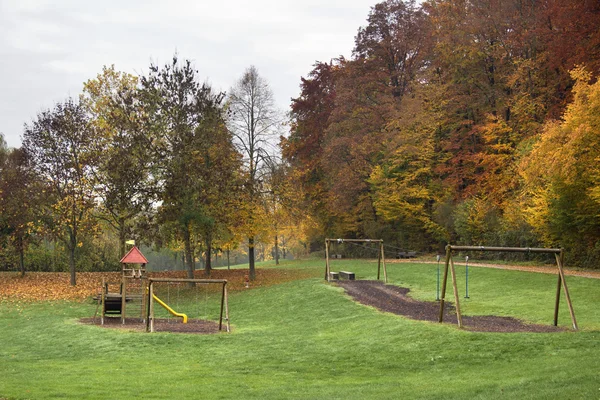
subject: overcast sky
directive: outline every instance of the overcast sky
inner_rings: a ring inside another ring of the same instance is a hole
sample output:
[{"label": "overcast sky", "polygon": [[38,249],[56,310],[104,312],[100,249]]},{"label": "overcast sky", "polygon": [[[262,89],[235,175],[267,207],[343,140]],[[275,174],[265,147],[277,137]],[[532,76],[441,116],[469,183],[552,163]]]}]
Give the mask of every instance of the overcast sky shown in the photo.
[{"label": "overcast sky", "polygon": [[10,146],[20,146],[24,123],[30,123],[41,110],[49,108],[70,96],[77,97],[81,91],[83,82],[96,76],[104,65],[115,64],[115,69],[140,75],[145,74],[151,61],[163,65],[177,51],[180,57],[193,60],[201,78],[218,90],[228,90],[249,65],[254,65],[270,83],[279,106],[287,111],[292,97],[298,97],[300,77],[307,75],[315,61],[327,61],[340,55],[350,57],[355,34],[360,26],[364,26],[371,7],[377,0],[223,0],[219,1],[185,0],[115,0],[93,1],[71,0],[0,0],[0,129]]}]

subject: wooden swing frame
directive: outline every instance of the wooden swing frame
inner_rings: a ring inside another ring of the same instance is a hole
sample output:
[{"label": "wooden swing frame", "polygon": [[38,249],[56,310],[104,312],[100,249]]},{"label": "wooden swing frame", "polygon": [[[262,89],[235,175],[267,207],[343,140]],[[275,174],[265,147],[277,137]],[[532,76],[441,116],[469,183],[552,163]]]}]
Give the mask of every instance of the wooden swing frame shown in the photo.
[{"label": "wooden swing frame", "polygon": [[226,332],[230,332],[230,326],[228,300],[227,280],[221,279],[187,279],[165,278],[148,278],[148,289],[146,299],[147,309],[146,328],[146,332],[155,332],[154,327],[154,283],[184,283],[207,284],[218,284],[222,285],[221,294],[219,325],[219,331],[223,331],[223,317],[225,316],[226,325],[225,328]]},{"label": "wooden swing frame", "polygon": [[325,268],[325,279],[329,282],[331,281],[331,277],[330,258],[329,256],[331,243],[342,243],[346,242],[353,243],[379,243],[378,262],[377,276],[377,280],[381,280],[380,279],[381,266],[383,265],[384,281],[386,284],[388,281],[387,274],[387,270],[385,260],[384,247],[382,239],[332,239],[326,238],[325,241],[326,265]]},{"label": "wooden swing frame", "polygon": [[443,280],[440,303],[439,322],[443,322],[446,288],[447,284],[448,270],[450,267],[451,273],[458,327],[462,328],[462,320],[456,278],[456,274],[452,257],[453,251],[470,251],[493,252],[509,252],[532,253],[547,253],[554,254],[558,270],[558,283],[556,293],[554,317],[553,325],[557,327],[561,288],[565,292],[565,297],[571,318],[573,329],[577,332],[578,328],[563,269],[564,257],[564,250],[555,248],[524,248],[502,247],[466,246],[458,246],[446,245],[446,253],[445,266]]}]

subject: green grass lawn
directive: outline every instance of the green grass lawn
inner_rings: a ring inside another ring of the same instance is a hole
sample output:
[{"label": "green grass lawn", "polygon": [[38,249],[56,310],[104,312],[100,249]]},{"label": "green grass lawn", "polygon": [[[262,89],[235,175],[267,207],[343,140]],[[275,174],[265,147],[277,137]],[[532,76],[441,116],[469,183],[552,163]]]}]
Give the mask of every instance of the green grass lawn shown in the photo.
[{"label": "green grass lawn", "polygon": [[[581,331],[545,334],[474,333],[459,330],[455,326],[409,320],[355,303],[338,288],[322,281],[324,261],[285,262],[281,268],[314,268],[315,278],[230,293],[232,333],[207,336],[163,333],[151,334],[111,330],[78,324],[78,318],[91,316],[96,308],[92,303],[55,302],[28,304],[0,303],[0,398],[16,399],[75,398],[132,398],[317,399],[482,398],[554,399],[596,398],[600,397],[600,310],[600,280],[567,277]],[[470,267],[470,299],[461,299],[464,313],[507,315],[548,325],[552,320],[557,277],[549,275]],[[436,289],[436,264],[388,264],[389,283],[410,287],[413,297],[434,301]],[[332,264],[332,270],[354,270],[359,278],[375,278],[377,264],[343,260]],[[569,327],[570,319],[563,301],[559,324]],[[460,291],[464,297],[464,266],[457,268]]]}]

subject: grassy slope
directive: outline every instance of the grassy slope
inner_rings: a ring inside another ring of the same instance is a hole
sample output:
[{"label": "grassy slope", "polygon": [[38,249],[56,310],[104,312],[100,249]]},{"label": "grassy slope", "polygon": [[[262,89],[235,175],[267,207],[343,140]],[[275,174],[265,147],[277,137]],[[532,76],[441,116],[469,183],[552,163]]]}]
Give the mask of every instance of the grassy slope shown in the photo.
[{"label": "grassy slope", "polygon": [[[496,334],[461,332],[454,327],[408,320],[353,303],[342,291],[316,278],[230,294],[230,305],[234,333],[208,336],[159,333],[151,334],[115,331],[76,324],[76,318],[93,314],[94,307],[88,304],[55,302],[29,305],[0,304],[0,397],[23,398],[357,398],[597,398],[600,387],[597,371],[600,363],[598,296],[600,281],[578,278],[568,278],[578,320],[584,331],[553,334]],[[545,323],[552,319],[556,278],[546,275],[475,268],[470,271],[470,299],[462,302],[466,313],[505,314]],[[417,298],[435,299],[435,265],[396,264],[388,266],[390,281],[409,286]],[[339,269],[349,269],[366,278],[374,276],[376,266],[343,260]],[[561,323],[568,326],[568,314],[562,312]]]}]

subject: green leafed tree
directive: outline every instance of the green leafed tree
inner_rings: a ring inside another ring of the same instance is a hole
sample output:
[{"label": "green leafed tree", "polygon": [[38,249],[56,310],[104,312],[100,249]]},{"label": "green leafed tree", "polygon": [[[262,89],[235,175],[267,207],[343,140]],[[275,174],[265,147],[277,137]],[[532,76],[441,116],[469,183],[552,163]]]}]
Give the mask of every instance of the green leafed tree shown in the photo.
[{"label": "green leafed tree", "polygon": [[49,187],[48,196],[51,200],[51,205],[45,210],[45,220],[47,231],[64,243],[69,255],[70,284],[76,286],[76,261],[77,249],[81,247],[83,238],[96,229],[92,215],[94,204],[94,186],[92,170],[96,162],[90,149],[95,139],[95,131],[83,106],[69,98],[65,103],[57,103],[53,109],[42,111],[31,124],[26,125],[23,137],[23,148],[30,157],[34,171]]},{"label": "green leafed tree", "polygon": [[148,76],[141,78],[141,100],[147,117],[146,131],[150,138],[148,144],[156,161],[155,175],[160,185],[160,197],[159,220],[172,229],[165,229],[175,235],[175,239],[183,242],[188,277],[193,278],[197,248],[201,246],[205,250],[207,271],[210,271],[210,257],[213,240],[229,216],[227,206],[229,188],[235,186],[235,176],[237,172],[237,154],[234,149],[231,136],[225,127],[222,102],[225,94],[214,92],[209,85],[198,82],[198,74],[189,60],[182,62],[174,55],[172,62],[160,67],[151,64]]}]

